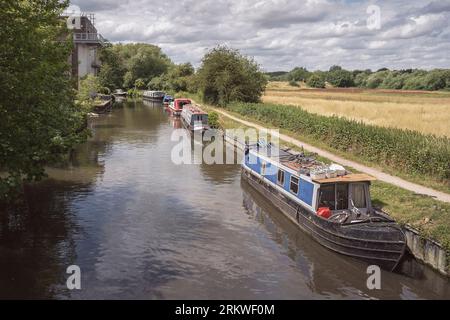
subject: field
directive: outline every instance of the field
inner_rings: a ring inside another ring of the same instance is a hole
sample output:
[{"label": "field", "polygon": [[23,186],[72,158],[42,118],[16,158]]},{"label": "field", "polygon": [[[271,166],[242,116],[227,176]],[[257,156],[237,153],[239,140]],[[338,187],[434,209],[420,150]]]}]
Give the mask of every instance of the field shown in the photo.
[{"label": "field", "polygon": [[309,89],[302,87],[294,87],[284,82],[270,82],[263,97],[263,102],[299,106],[303,109],[313,113],[329,116],[336,115],[380,126],[416,130],[423,133],[450,137],[450,92],[404,91],[392,90],[342,89]]}]

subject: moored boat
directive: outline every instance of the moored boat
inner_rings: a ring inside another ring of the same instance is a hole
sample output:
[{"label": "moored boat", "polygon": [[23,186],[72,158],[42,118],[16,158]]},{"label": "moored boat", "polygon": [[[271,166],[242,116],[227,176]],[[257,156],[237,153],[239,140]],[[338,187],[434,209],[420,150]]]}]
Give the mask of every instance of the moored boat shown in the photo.
[{"label": "moored boat", "polygon": [[199,107],[189,104],[184,106],[181,115],[183,122],[186,126],[191,132],[203,132],[209,129],[208,120],[208,114],[199,108]]},{"label": "moored boat", "polygon": [[147,99],[162,100],[164,98],[165,94],[164,92],[160,91],[144,91],[143,96],[143,98]]},{"label": "moored boat", "polygon": [[165,95],[163,99],[163,102],[164,106],[169,106],[172,101],[174,101],[174,98],[170,95]]},{"label": "moored boat", "polygon": [[125,97],[127,96],[127,92],[126,92],[121,89],[118,89],[114,91],[113,95],[116,96],[121,97]]},{"label": "moored boat", "polygon": [[336,165],[327,166],[302,153],[296,154],[286,149],[282,150],[271,144],[258,143],[245,148],[245,158],[242,165],[242,178],[268,199],[295,224],[310,235],[318,242],[329,249],[344,255],[357,258],[391,271],[398,265],[406,250],[406,238],[400,226],[384,212],[372,206],[370,195],[370,183],[374,178],[364,174],[352,174],[346,171],[343,167]]},{"label": "moored boat", "polygon": [[183,98],[179,98],[177,99],[176,99],[169,104],[169,108],[173,114],[177,116],[181,115],[183,108],[185,105],[189,105],[192,103],[190,99]]}]

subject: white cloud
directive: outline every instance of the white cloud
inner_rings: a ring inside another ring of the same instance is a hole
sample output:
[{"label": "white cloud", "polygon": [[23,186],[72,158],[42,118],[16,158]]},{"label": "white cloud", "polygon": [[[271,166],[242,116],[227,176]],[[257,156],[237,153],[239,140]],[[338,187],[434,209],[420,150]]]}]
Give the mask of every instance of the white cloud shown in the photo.
[{"label": "white cloud", "polygon": [[366,8],[375,1],[357,1],[307,0],[302,2],[294,0],[219,0],[215,1],[187,0],[176,1],[172,0],[72,0],[73,4],[80,6],[82,11],[94,11],[97,15],[97,27],[104,36],[114,42],[146,42],[158,45],[177,63],[189,61],[198,65],[206,50],[224,43],[253,56],[267,70],[288,70],[296,66],[304,66],[310,69],[325,69],[334,64],[342,64],[345,68],[374,69],[386,66],[392,68],[431,67],[449,67],[448,53],[450,48],[450,1],[428,1],[414,0],[378,1],[374,3],[381,8],[381,30],[368,30],[366,23],[368,16]]}]

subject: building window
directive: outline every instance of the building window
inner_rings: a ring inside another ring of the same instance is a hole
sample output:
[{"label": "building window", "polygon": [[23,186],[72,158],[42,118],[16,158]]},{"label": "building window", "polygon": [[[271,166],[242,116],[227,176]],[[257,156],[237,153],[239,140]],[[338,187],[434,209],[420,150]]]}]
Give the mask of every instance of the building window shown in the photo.
[{"label": "building window", "polygon": [[285,174],[283,170],[278,170],[277,181],[279,185],[283,186],[284,184],[285,178]]},{"label": "building window", "polygon": [[291,176],[290,183],[290,191],[295,194],[297,195],[298,193],[299,183],[299,179],[297,177],[293,176]]}]

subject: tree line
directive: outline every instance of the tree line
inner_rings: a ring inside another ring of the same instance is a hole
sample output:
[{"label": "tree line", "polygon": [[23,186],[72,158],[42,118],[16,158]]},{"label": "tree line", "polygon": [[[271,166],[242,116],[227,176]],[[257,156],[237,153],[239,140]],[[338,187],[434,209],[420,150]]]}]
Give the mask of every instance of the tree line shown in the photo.
[{"label": "tree line", "polygon": [[217,105],[225,105],[232,101],[257,102],[264,91],[267,81],[259,65],[252,59],[243,55],[239,51],[223,46],[219,46],[206,53],[202,60],[200,67],[196,71],[191,63],[175,64],[165,55],[159,47],[148,44],[120,44],[116,45],[109,45],[102,49],[100,55],[102,66],[98,78],[100,85],[111,90],[122,88],[129,90],[162,90],[168,92],[188,92],[200,95],[205,102]]},{"label": "tree line", "polygon": [[331,67],[328,71],[316,71],[312,72],[303,67],[297,67],[289,72],[278,72],[266,73],[267,78],[272,81],[289,81],[291,85],[296,86],[300,82],[304,82],[309,86],[315,88],[324,88],[328,85],[335,87],[355,87],[371,89],[386,89],[409,90],[428,90],[432,91],[441,90],[450,90],[450,69],[438,69],[428,70],[415,69],[391,70],[384,68],[374,71],[369,69],[363,70],[355,70],[351,71],[335,65]]}]

